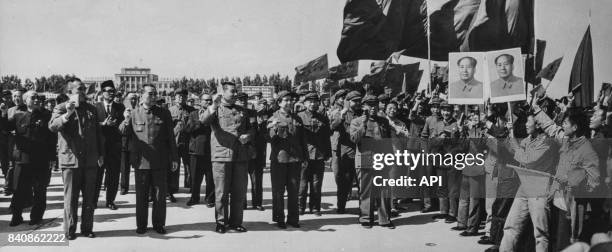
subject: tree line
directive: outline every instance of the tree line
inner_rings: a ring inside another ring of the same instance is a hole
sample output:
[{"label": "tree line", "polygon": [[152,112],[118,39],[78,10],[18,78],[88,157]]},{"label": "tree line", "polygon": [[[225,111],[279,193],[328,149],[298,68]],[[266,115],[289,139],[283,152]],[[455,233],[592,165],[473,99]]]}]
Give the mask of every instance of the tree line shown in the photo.
[{"label": "tree line", "polygon": [[[174,88],[180,87],[186,89],[190,92],[199,94],[204,91],[209,92],[214,92],[220,83],[230,81],[239,85],[260,86],[274,86],[276,91],[291,89],[292,80],[288,75],[282,76],[279,73],[267,75],[261,74],[256,74],[253,76],[212,78],[207,79],[199,78],[190,78],[184,77],[171,81]],[[65,92],[66,81],[76,76],[68,74],[64,75],[55,74],[50,76],[43,76],[32,79],[28,78],[23,81],[18,75],[7,75],[0,77],[0,90],[10,90],[18,87],[22,87],[28,90],[34,90],[38,92],[56,92],[58,93]],[[118,91],[125,91],[125,83],[116,83]]]}]

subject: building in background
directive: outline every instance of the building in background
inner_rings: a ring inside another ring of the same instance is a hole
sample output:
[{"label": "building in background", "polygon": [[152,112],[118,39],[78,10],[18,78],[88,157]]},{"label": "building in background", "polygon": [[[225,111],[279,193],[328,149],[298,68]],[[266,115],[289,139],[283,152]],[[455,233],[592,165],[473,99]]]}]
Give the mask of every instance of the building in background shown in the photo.
[{"label": "building in background", "polygon": [[131,68],[122,68],[121,73],[115,74],[115,81],[117,86],[120,87],[123,85],[124,89],[128,92],[134,92],[138,91],[143,84],[158,82],[158,76],[154,74],[151,74],[151,68],[145,68],[133,67]]}]

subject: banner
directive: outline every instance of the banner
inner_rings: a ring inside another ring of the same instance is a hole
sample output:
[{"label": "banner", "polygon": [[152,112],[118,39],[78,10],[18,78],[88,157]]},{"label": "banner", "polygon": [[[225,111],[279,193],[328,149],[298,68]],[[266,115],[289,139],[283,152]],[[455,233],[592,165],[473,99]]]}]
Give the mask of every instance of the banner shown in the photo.
[{"label": "banner", "polygon": [[327,54],[324,55],[313,60],[303,65],[296,67],[295,84],[299,84],[300,82],[304,82],[314,80],[327,78],[329,74],[328,69],[328,61]]},{"label": "banner", "polygon": [[344,79],[348,78],[355,77],[358,75],[358,61],[351,61],[329,68],[329,79],[336,80]]},{"label": "banner", "polygon": [[274,88],[274,86],[242,86],[242,92],[246,93],[249,97],[253,97],[256,93],[261,92],[262,94],[262,98],[267,99],[273,98]]}]

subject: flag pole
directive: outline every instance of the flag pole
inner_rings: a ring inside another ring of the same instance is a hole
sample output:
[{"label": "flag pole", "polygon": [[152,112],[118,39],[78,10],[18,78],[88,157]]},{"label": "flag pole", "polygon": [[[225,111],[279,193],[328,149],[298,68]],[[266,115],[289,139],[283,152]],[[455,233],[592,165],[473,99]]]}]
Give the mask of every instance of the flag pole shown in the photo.
[{"label": "flag pole", "polygon": [[426,6],[427,10],[426,15],[427,13],[427,48],[428,48],[427,52],[428,69],[427,67],[428,77],[428,81],[427,90],[428,94],[432,95],[431,92],[431,82],[432,78],[431,71],[431,40],[430,36],[431,32],[430,27],[430,19],[429,6]]}]

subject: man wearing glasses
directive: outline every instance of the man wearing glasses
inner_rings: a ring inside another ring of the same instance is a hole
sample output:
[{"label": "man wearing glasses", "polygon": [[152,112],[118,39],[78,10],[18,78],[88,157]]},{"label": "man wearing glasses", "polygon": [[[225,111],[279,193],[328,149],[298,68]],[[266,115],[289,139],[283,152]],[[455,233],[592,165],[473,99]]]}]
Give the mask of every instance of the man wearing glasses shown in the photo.
[{"label": "man wearing glasses", "polygon": [[200,115],[204,114],[208,107],[212,105],[212,96],[206,93],[201,96],[201,106],[199,110],[191,112],[185,130],[190,135],[189,150],[191,160],[190,164],[191,182],[191,197],[187,203],[188,207],[199,203],[200,199],[200,188],[204,178],[206,179],[205,200],[207,207],[211,208],[215,206],[214,182],[212,176],[212,168],[210,148],[210,139],[211,129],[209,124],[204,124],[199,121]]},{"label": "man wearing glasses", "polygon": [[94,238],[93,227],[93,218],[95,207],[96,182],[98,167],[104,163],[103,138],[98,119],[96,106],[87,103],[84,84],[77,78],[70,78],[67,83],[71,94],[69,100],[55,107],[49,125],[50,131],[58,133],[58,155],[59,165],[62,170],[64,185],[64,231],[68,239],[72,240],[76,239],[76,227],[78,220],[78,205],[79,195],[82,190],[83,199],[82,210],[81,234],[90,238]]},{"label": "man wearing glasses", "polygon": [[125,108],[123,104],[114,102],[115,94],[116,91],[112,80],[106,80],[101,85],[102,95],[103,101],[95,104],[97,111],[98,119],[105,141],[104,148],[102,152],[105,158],[103,166],[99,167],[97,176],[96,191],[96,207],[102,185],[103,176],[106,195],[106,207],[112,210],[118,209],[114,202],[118,191],[120,170],[122,136],[118,128],[118,124],[123,121],[123,113]]},{"label": "man wearing glasses", "polygon": [[0,129],[15,132],[15,146],[13,151],[15,159],[16,190],[11,201],[11,207],[13,215],[9,226],[17,226],[23,222],[22,213],[23,209],[27,206],[29,200],[33,200],[32,210],[30,212],[30,225],[35,225],[41,223],[46,206],[46,189],[49,183],[50,175],[50,171],[48,167],[49,161],[55,153],[55,147],[53,140],[53,135],[48,127],[48,123],[51,117],[51,113],[42,108],[40,97],[33,91],[29,91],[24,94],[25,104],[28,110],[17,112],[9,121],[8,114],[8,108],[4,105],[0,106],[2,117],[0,117]]},{"label": "man wearing glasses", "polygon": [[146,234],[148,223],[148,203],[150,189],[152,186],[153,196],[152,223],[155,231],[160,234],[165,234],[166,204],[165,198],[167,187],[167,178],[169,167],[172,172],[178,172],[178,154],[174,136],[172,119],[169,111],[156,105],[157,95],[156,88],[150,84],[144,84],[142,90],[141,105],[133,110],[126,110],[123,114],[124,120],[119,126],[120,133],[130,137],[132,146],[131,155],[135,169],[136,191],[136,208],[137,234]]}]

